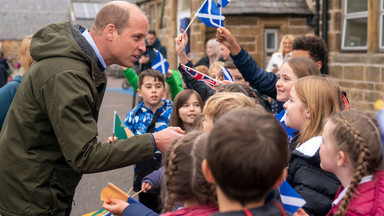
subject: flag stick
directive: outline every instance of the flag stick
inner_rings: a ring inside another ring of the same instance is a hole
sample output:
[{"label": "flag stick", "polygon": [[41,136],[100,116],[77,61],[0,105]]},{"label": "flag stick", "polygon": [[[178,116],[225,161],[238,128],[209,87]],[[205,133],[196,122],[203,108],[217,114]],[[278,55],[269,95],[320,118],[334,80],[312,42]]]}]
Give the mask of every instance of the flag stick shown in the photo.
[{"label": "flag stick", "polygon": [[144,191],[144,189],[143,189],[139,191],[130,197],[133,197]]},{"label": "flag stick", "polygon": [[[220,5],[220,15],[222,15],[222,5]],[[219,21],[219,25],[221,28],[221,18]]]},{"label": "flag stick", "polygon": [[115,109],[114,114],[113,126],[113,130],[112,133],[113,131],[112,140],[114,140],[115,132],[115,127],[116,117],[117,113]]},{"label": "flag stick", "polygon": [[201,9],[207,1],[208,0],[205,0],[201,6],[198,10],[197,13],[196,12],[193,18],[187,27],[184,31],[187,32],[187,31],[195,19],[197,14]]}]

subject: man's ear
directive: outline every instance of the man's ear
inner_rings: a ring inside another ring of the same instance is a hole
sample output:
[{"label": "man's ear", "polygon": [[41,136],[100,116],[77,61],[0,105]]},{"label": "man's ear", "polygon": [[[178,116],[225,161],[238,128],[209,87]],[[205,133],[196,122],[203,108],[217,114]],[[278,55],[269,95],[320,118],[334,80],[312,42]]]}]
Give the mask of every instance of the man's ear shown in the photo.
[{"label": "man's ear", "polygon": [[215,182],[215,180],[213,176],[210,168],[209,167],[206,159],[204,159],[202,163],[202,171],[205,178],[207,182],[214,184]]},{"label": "man's ear", "polygon": [[108,40],[112,40],[117,33],[117,31],[116,27],[112,24],[108,24],[105,28],[106,36]]},{"label": "man's ear", "polygon": [[287,175],[287,170],[288,169],[284,168],[281,174],[281,176],[280,176],[272,187],[272,189],[276,189],[277,188],[282,184],[285,179]]},{"label": "man's ear", "polygon": [[322,67],[322,62],[321,61],[317,61],[316,63],[319,69],[320,71]]}]

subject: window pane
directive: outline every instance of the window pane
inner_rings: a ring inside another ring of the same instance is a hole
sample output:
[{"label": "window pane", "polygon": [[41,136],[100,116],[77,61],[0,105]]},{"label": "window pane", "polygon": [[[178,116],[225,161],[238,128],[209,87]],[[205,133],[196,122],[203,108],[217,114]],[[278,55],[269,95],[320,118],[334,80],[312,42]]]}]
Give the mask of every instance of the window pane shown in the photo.
[{"label": "window pane", "polygon": [[273,33],[267,33],[266,37],[267,41],[266,45],[267,47],[265,48],[270,49],[275,49],[275,34]]},{"label": "window pane", "polygon": [[344,46],[347,47],[356,47],[367,46],[367,18],[356,18],[354,19],[347,19],[345,36],[345,41]]},{"label": "window pane", "polygon": [[347,0],[347,13],[359,12],[366,11],[367,11],[367,7],[368,3],[367,0]]}]

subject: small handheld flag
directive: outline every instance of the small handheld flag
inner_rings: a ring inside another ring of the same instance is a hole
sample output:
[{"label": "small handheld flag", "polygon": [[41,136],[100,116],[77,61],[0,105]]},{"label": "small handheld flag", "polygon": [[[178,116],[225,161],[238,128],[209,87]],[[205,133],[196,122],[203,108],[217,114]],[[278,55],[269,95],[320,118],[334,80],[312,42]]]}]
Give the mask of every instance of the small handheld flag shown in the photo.
[{"label": "small handheld flag", "polygon": [[284,180],[284,181],[280,187],[279,186],[280,195],[283,205],[284,209],[289,212],[293,214],[294,213],[300,208],[306,204],[306,202],[291,186],[288,182]]},{"label": "small handheld flag", "polygon": [[226,5],[232,0],[218,0],[217,2],[217,6],[220,7],[226,7]]},{"label": "small handheld flag", "polygon": [[210,77],[194,69],[184,65],[182,65],[182,68],[189,74],[194,78],[199,81],[202,81],[206,84],[212,87],[220,83],[222,83],[221,82]]},{"label": "small handheld flag", "polygon": [[169,68],[169,64],[167,60],[158,50],[154,49],[154,50],[156,53],[156,57],[151,67],[156,70],[160,71],[165,77]]},{"label": "small handheld flag", "polygon": [[196,15],[203,23],[209,26],[214,27],[224,27],[223,22],[223,21],[225,18],[222,14],[217,6],[214,1],[215,0],[206,0],[201,8]]},{"label": "small handheld flag", "polygon": [[222,66],[223,67],[220,67],[221,70],[223,74],[225,80],[232,81],[232,82],[234,81],[233,78],[230,73],[227,69],[228,68],[226,68]]},{"label": "small handheld flag", "polygon": [[117,114],[116,110],[114,113],[113,131],[114,135],[115,136],[119,139],[126,139],[130,137],[134,136],[134,135],[123,123]]},{"label": "small handheld flag", "polygon": [[[127,201],[130,204],[135,203],[143,205],[132,197],[136,195],[130,196],[119,188],[110,182],[109,182],[107,186],[101,192],[100,197],[102,201],[108,201],[108,197],[118,198],[119,199]],[[114,215],[107,210],[105,209],[100,209],[83,215],[81,216],[112,216]]]}]

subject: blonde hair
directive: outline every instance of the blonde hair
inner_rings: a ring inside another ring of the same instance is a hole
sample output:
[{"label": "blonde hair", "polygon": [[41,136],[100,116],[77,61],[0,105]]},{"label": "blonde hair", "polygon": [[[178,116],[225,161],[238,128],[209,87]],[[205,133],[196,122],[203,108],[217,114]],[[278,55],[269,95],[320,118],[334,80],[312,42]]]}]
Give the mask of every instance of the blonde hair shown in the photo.
[{"label": "blonde hair", "polygon": [[208,69],[208,67],[204,65],[199,65],[195,67],[195,70],[200,71],[198,72],[204,73],[204,74],[209,76]]},{"label": "blonde hair", "polygon": [[284,53],[284,48],[283,44],[285,39],[289,39],[291,42],[293,46],[293,42],[295,38],[292,34],[285,34],[281,40],[279,45],[279,49],[278,52],[283,53]]},{"label": "blonde hair", "polygon": [[20,72],[23,74],[28,71],[28,70],[30,66],[34,61],[30,54],[30,50],[31,40],[33,35],[28,35],[22,40],[21,45],[21,68]]},{"label": "blonde hair", "polygon": [[299,98],[308,108],[310,115],[310,121],[307,127],[304,132],[300,132],[298,141],[301,144],[313,137],[321,135],[325,121],[332,114],[340,112],[342,104],[341,91],[339,85],[335,79],[329,77],[315,76],[308,76],[299,79],[294,85],[294,87]]},{"label": "blonde hair", "polygon": [[212,72],[215,71],[220,71],[223,77],[223,75],[221,71],[221,67],[224,66],[225,63],[220,61],[218,61],[216,62],[210,66],[208,72],[209,76],[211,76]]},{"label": "blonde hair", "polygon": [[332,135],[336,143],[338,151],[344,151],[348,157],[352,167],[355,171],[354,175],[350,183],[350,185],[346,193],[342,199],[335,215],[345,215],[350,202],[353,197],[357,187],[363,177],[383,169],[383,161],[381,137],[376,120],[356,111],[344,111],[334,115],[328,120],[336,125]]},{"label": "blonde hair", "polygon": [[206,102],[204,108],[203,113],[211,118],[214,122],[221,116],[226,113],[230,111],[248,107],[256,109],[261,112],[265,112],[263,106],[256,104],[254,100],[242,93],[234,92],[219,92],[210,97]]},{"label": "blonde hair", "polygon": [[213,47],[214,51],[214,55],[212,56],[208,56],[209,60],[209,65],[211,66],[216,62],[219,60],[220,56],[220,44],[215,38],[211,38],[213,39],[208,40],[206,44],[206,47],[210,46]]}]

